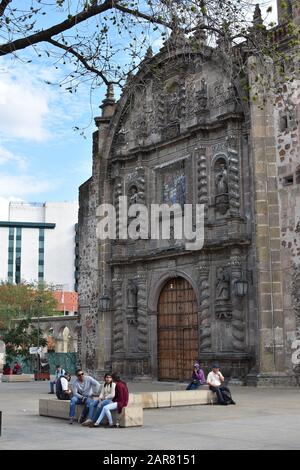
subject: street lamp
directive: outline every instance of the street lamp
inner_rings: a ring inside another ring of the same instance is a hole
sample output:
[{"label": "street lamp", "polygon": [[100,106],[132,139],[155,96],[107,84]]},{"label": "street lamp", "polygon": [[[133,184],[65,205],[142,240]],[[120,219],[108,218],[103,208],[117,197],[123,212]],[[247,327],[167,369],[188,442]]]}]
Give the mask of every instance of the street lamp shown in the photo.
[{"label": "street lamp", "polygon": [[104,311],[108,310],[110,305],[110,298],[108,294],[106,285],[104,285],[103,289],[103,293],[99,300],[99,305],[101,310]]},{"label": "street lamp", "polygon": [[235,281],[235,284],[236,294],[238,297],[242,297],[246,295],[247,295],[248,289],[248,281],[243,277],[240,279]]}]

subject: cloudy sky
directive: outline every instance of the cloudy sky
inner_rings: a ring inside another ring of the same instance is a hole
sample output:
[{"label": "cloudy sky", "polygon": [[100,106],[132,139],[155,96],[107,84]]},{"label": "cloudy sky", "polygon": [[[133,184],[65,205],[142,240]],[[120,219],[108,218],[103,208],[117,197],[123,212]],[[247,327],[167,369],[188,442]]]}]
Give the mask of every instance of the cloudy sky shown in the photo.
[{"label": "cloudy sky", "polygon": [[[100,111],[98,107],[105,94],[105,89],[96,90],[91,99],[89,86],[82,86],[77,94],[71,94],[56,86],[51,86],[46,82],[58,82],[62,71],[56,70],[43,61],[27,64],[9,57],[0,60],[0,220],[7,218],[7,204],[9,200],[20,200],[41,202],[48,201],[71,201],[77,199],[79,185],[91,176],[91,135],[94,128],[93,116],[99,115]],[[72,129],[75,125],[85,129],[86,139]],[[261,2],[264,4],[277,3],[273,2]]]}]

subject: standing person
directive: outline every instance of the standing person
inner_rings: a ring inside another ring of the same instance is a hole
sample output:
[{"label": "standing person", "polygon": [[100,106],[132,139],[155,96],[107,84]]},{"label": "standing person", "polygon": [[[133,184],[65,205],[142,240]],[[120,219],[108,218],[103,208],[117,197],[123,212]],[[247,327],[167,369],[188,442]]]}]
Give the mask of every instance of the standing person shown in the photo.
[{"label": "standing person", "polygon": [[126,383],[120,379],[119,375],[115,374],[112,374],[113,381],[116,385],[115,391],[115,395],[113,399],[113,402],[103,407],[99,417],[94,424],[94,427],[98,427],[105,416],[107,416],[108,420],[108,427],[114,427],[111,412],[112,410],[116,410],[120,414],[123,408],[127,406],[128,402],[129,396],[128,388]]},{"label": "standing person", "polygon": [[70,418],[69,424],[73,424],[76,409],[76,405],[81,404],[85,405],[84,411],[78,421],[81,423],[85,420],[91,406],[93,407],[94,400],[93,399],[93,387],[99,389],[101,384],[93,378],[89,376],[85,376],[83,371],[79,368],[76,372],[76,376],[77,378],[73,385],[73,397],[71,397],[69,418]]},{"label": "standing person", "polygon": [[198,362],[197,361],[194,365],[193,373],[192,374],[192,380],[188,386],[187,386],[186,390],[194,390],[199,388],[200,386],[205,384],[205,375],[203,370]]},{"label": "standing person", "polygon": [[235,405],[235,403],[232,399],[230,390],[226,387],[222,385],[225,379],[221,372],[218,364],[214,364],[211,371],[208,375],[207,379],[207,383],[209,386],[210,390],[216,393],[219,405],[226,405],[231,404]]},{"label": "standing person", "polygon": [[93,425],[94,422],[96,422],[104,406],[110,404],[115,396],[115,392],[116,384],[113,382],[112,375],[107,372],[104,377],[104,384],[102,384],[98,400],[95,400],[93,404],[89,409],[88,419],[83,423],[83,426]]},{"label": "standing person", "polygon": [[71,398],[72,392],[70,388],[69,389],[69,384],[71,377],[71,375],[67,372],[65,372],[65,374],[59,377],[56,383],[56,395],[59,400],[70,400]]},{"label": "standing person", "polygon": [[60,366],[62,365],[56,365],[55,378],[52,382],[50,379],[50,390],[49,394],[54,394],[54,386],[59,378],[64,375],[65,375],[65,370]]},{"label": "standing person", "polygon": [[17,361],[14,363],[13,374],[18,375],[20,375],[22,373],[22,369],[20,364]]}]

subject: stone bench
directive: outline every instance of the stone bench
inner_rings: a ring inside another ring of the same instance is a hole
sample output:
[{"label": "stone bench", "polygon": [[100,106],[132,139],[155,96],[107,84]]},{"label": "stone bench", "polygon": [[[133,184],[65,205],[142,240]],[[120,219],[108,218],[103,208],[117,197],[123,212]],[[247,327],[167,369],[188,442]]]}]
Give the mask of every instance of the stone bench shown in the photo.
[{"label": "stone bench", "polygon": [[142,405],[144,409],[184,406],[205,405],[212,404],[216,402],[216,396],[213,392],[209,390],[208,386],[205,386],[198,390],[182,391],[171,391],[149,392],[145,392],[141,393],[142,401]]},{"label": "stone bench", "polygon": [[[120,427],[128,427],[143,426],[143,413],[142,400],[140,395],[130,394],[128,405],[123,409],[121,414],[117,413],[117,411],[112,411],[112,415],[114,424],[119,420]],[[69,414],[70,400],[63,400],[44,398],[46,399],[39,399],[39,415],[42,416],[52,417],[65,419],[69,419]],[[78,419],[83,411],[83,405],[77,405],[75,418]]]},{"label": "stone bench", "polygon": [[3,382],[29,382],[34,380],[34,378],[33,374],[21,374],[19,375],[15,374],[11,374],[9,375],[2,375],[1,380]]},{"label": "stone bench", "polygon": [[[172,391],[150,392],[137,393],[135,394],[130,393],[128,406],[123,409],[121,415],[114,411],[112,413],[114,424],[119,421],[121,427],[143,426],[143,409],[164,408],[168,407],[189,406],[204,405],[213,404],[216,400],[216,396],[206,386],[200,390],[188,391]],[[39,415],[43,416],[67,419],[69,418],[69,410],[70,400],[59,400],[51,398],[39,399]],[[83,404],[76,406],[76,413],[75,418],[78,419],[83,411]]]}]

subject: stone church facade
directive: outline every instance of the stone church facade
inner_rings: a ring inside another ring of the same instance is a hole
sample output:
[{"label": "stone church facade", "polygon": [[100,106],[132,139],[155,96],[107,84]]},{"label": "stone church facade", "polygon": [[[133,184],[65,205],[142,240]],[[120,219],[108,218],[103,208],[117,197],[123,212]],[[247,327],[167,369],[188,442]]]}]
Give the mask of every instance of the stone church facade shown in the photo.
[{"label": "stone church facade", "polygon": [[[122,95],[116,104],[111,87],[102,105],[102,116],[95,119],[97,130],[93,136],[93,175],[80,189],[79,232],[79,311],[81,324],[79,346],[82,367],[97,375],[112,369],[129,378],[168,380],[188,380],[194,360],[199,360],[208,369],[216,359],[227,376],[251,384],[297,384],[300,372],[297,365],[297,341],[300,337],[300,189],[299,100],[297,84],[285,90],[288,99],[295,102],[288,115],[280,96],[275,107],[271,98],[261,107],[259,102],[242,103],[238,89],[231,82],[220,65],[217,55],[196,32],[196,39],[202,47],[195,53],[180,32],[174,32],[156,57],[149,51],[136,76],[129,77]],[[126,196],[129,204],[205,204],[205,244],[200,251],[187,251],[183,240],[176,240],[171,236],[169,240],[98,240],[97,235],[97,208],[102,202],[115,205],[117,220],[119,215],[119,196]],[[100,308],[103,298],[109,298],[109,308]],[[294,5],[294,14],[297,22],[299,13]]]}]

